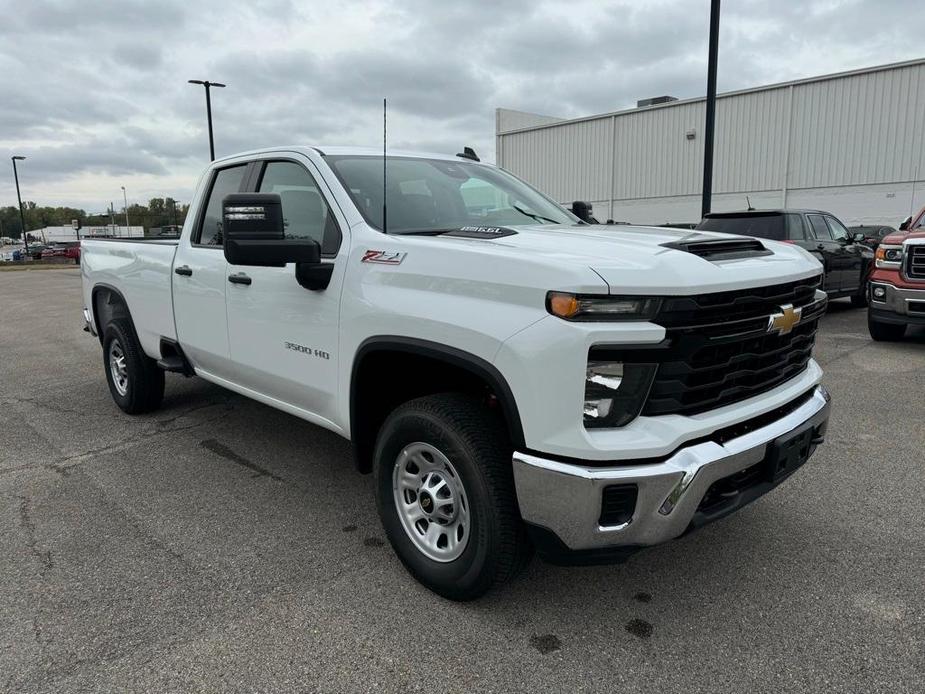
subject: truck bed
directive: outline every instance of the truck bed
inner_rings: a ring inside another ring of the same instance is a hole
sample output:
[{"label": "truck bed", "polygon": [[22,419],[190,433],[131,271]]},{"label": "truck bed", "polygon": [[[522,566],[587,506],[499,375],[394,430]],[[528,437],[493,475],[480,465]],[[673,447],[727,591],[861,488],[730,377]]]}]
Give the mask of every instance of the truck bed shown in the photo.
[{"label": "truck bed", "polygon": [[81,272],[88,281],[84,281],[85,306],[93,306],[89,288],[102,286],[120,293],[129,307],[142,347],[151,356],[159,356],[159,344],[161,336],[177,339],[172,304],[172,264],[179,239],[106,238],[108,239],[82,239]]}]

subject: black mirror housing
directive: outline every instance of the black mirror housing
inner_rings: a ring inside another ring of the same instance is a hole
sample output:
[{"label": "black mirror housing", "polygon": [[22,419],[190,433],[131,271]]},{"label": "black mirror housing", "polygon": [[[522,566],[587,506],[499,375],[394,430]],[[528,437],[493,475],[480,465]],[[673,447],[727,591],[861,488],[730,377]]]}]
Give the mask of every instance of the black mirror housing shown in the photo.
[{"label": "black mirror housing", "polygon": [[278,194],[239,193],[226,195],[223,201],[223,248],[226,259],[230,264],[246,266],[283,266],[290,262],[315,264],[320,263],[320,246],[316,240],[304,238],[285,238],[281,201]]}]

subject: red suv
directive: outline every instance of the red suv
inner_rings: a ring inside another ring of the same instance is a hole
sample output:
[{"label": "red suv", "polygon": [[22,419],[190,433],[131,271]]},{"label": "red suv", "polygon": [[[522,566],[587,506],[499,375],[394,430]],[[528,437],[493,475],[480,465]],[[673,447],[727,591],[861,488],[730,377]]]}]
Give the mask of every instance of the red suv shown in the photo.
[{"label": "red suv", "polygon": [[879,341],[892,341],[902,339],[908,325],[925,325],[925,208],[916,217],[903,223],[901,231],[883,238],[875,253],[875,268],[869,279],[869,295],[868,324],[871,337]]}]

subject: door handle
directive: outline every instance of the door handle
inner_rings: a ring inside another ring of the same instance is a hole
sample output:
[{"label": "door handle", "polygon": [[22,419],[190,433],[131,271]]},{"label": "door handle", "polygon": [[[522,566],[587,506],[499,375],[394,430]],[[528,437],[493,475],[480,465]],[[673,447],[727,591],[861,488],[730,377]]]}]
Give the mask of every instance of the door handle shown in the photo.
[{"label": "door handle", "polygon": [[191,276],[193,273],[192,269],[187,265],[183,265],[175,268],[174,270],[175,274],[183,276]]},{"label": "door handle", "polygon": [[234,284],[249,285],[252,283],[252,279],[247,275],[243,273],[236,273],[228,276],[228,281]]},{"label": "door handle", "polygon": [[817,245],[817,249],[821,251],[824,250],[825,250],[825,245],[820,243],[820,244]]}]

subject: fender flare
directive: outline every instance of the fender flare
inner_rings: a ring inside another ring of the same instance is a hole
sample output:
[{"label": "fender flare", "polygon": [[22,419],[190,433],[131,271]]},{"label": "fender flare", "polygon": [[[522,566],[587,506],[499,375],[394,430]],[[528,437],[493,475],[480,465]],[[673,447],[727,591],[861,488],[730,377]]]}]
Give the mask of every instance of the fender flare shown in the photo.
[{"label": "fender flare", "polygon": [[508,425],[512,443],[515,448],[521,449],[525,448],[525,437],[517,403],[512,391],[506,380],[499,370],[489,362],[469,352],[442,344],[421,339],[399,336],[384,335],[366,338],[360,345],[356,351],[351,369],[349,412],[352,437],[357,430],[356,425],[359,418],[359,405],[356,391],[358,386],[358,370],[365,357],[372,353],[382,351],[395,351],[422,356],[444,362],[467,371],[480,378],[488,384],[497,398],[503,414]]}]

